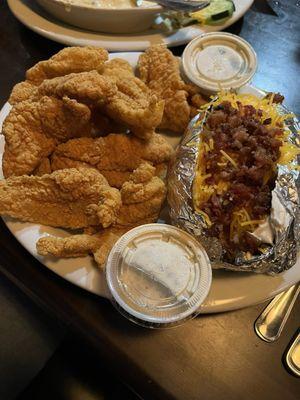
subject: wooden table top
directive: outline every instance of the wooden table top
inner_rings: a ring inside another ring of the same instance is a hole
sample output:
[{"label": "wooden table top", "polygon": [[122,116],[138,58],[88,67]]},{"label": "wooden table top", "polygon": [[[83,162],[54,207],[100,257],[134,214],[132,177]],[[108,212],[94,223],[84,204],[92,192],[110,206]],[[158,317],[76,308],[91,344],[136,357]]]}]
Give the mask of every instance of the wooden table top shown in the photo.
[{"label": "wooden table top", "polygon": [[[300,303],[299,298],[280,340],[272,345],[262,342],[254,333],[253,324],[265,304],[223,314],[201,316],[175,329],[158,331],[145,330],[128,322],[105,300],[88,293],[61,279],[38,262],[17,241],[0,220],[0,270],[35,301],[65,323],[85,340],[92,344],[108,367],[145,399],[179,400],[220,399],[274,399],[295,400],[299,398],[300,381],[286,370],[282,362],[284,352],[299,327]],[[299,24],[300,8],[295,0],[288,0],[281,4],[275,16],[262,1],[256,1],[244,19],[235,24],[229,31],[240,35],[251,42],[258,55],[259,67],[253,83],[267,90],[280,91],[286,95],[286,102],[294,112],[300,112],[300,100],[298,80],[300,69],[299,39],[300,35]],[[1,2],[0,9],[0,106],[4,104],[13,85],[23,79],[25,71],[36,62],[49,57],[62,47],[33,33],[17,22],[8,10],[6,2]],[[182,52],[182,47],[174,50],[177,55]]]}]

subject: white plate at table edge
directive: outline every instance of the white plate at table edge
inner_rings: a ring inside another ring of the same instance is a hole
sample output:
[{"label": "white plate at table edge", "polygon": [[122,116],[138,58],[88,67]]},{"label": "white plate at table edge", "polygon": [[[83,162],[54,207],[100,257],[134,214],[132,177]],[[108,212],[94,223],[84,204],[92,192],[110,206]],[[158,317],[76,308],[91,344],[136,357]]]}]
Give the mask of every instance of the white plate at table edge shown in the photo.
[{"label": "white plate at table edge", "polygon": [[161,33],[153,31],[148,31],[137,34],[124,35],[118,34],[103,34],[98,32],[88,31],[68,25],[55,19],[47,13],[32,0],[8,0],[8,6],[16,18],[27,27],[42,36],[60,43],[73,46],[77,45],[82,46],[91,45],[103,47],[110,51],[137,51],[144,50],[153,44],[164,43],[170,46],[175,46],[184,44],[201,34],[207,32],[223,30],[231,25],[243,16],[251,6],[254,0],[242,0],[236,1],[236,10],[231,18],[221,25],[211,26],[206,25],[202,26],[192,26],[183,28],[169,35],[165,35]]},{"label": "white plate at table edge", "polygon": [[[241,308],[260,303],[272,297],[291,286],[300,280],[300,259],[298,258],[297,265],[279,275],[272,276],[242,272],[214,271],[211,291],[201,308],[201,313],[209,313],[222,312]],[[37,254],[35,245],[39,238],[46,235],[63,236],[69,236],[68,231],[30,223],[24,223],[8,218],[3,219],[8,228],[20,243],[36,258],[48,268],[68,281],[89,291],[103,297],[110,297],[103,272],[98,268],[91,257],[85,257],[69,259],[57,259],[49,257],[42,257]],[[109,55],[111,58],[118,57],[124,58],[130,62],[132,66],[136,66],[139,53],[117,53]],[[3,122],[11,107],[7,102],[0,112],[0,130],[1,132]],[[248,85],[243,88],[243,92],[251,93],[259,96],[264,93],[251,85]],[[0,134],[0,167],[2,164],[2,157],[4,145],[4,137]],[[3,177],[0,168],[0,179]]]}]

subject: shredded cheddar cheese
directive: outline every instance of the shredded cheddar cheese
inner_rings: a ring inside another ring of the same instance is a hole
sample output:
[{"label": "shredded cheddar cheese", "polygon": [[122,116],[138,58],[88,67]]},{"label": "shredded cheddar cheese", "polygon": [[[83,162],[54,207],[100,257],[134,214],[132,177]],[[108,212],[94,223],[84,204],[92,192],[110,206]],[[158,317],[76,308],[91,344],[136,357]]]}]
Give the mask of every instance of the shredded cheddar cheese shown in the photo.
[{"label": "shredded cheddar cheese", "polygon": [[233,240],[235,235],[239,237],[242,231],[248,229],[249,225],[250,226],[252,231],[254,231],[256,227],[260,224],[264,222],[264,220],[251,220],[249,214],[245,208],[240,209],[242,210],[238,210],[233,213],[233,217],[230,226],[230,239]]},{"label": "shredded cheddar cheese", "polygon": [[226,158],[227,158],[228,161],[236,168],[237,168],[237,164],[236,163],[224,150],[220,150],[221,154]]},{"label": "shredded cheddar cheese", "polygon": [[211,227],[212,223],[209,217],[204,211],[200,210],[198,210],[198,214],[200,214],[204,220],[207,226],[207,227]]},{"label": "shredded cheddar cheese", "polygon": [[280,149],[280,156],[277,164],[286,165],[288,164],[296,158],[296,156],[300,155],[300,148],[297,147],[291,143],[287,142],[284,142]]},{"label": "shredded cheddar cheese", "polygon": [[268,98],[266,97],[261,99],[253,95],[249,94],[237,94],[233,92],[227,92],[221,91],[218,95],[217,99],[213,98],[212,101],[202,107],[202,109],[208,109],[211,105],[216,106],[225,101],[230,102],[232,107],[239,109],[238,103],[241,103],[243,105],[252,105],[256,109],[262,111],[262,121],[270,118],[271,122],[270,126],[274,127],[278,127],[282,125],[284,121],[295,116],[292,113],[288,114],[280,115],[278,111],[277,105],[273,101],[274,97],[274,93]]},{"label": "shredded cheddar cheese", "polygon": [[246,221],[239,224],[242,226],[242,227],[250,225],[258,225],[264,222],[266,220],[249,220],[251,221]]},{"label": "shredded cheddar cheese", "polygon": [[228,190],[229,186],[229,183],[227,182],[220,181],[217,185],[213,185],[214,188],[217,193],[217,194],[221,194]]}]

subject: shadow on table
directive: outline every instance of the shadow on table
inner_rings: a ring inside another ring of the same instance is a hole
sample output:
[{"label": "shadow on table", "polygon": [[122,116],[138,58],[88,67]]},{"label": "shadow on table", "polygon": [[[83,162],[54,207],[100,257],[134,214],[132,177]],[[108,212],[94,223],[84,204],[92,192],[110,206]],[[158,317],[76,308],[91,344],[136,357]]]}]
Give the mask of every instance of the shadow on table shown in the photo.
[{"label": "shadow on table", "polygon": [[21,392],[43,367],[63,339],[67,328],[47,314],[33,303],[12,283],[0,272],[0,384],[0,400],[7,400],[14,399],[17,394]]},{"label": "shadow on table", "polygon": [[275,16],[277,15],[275,11],[272,9],[267,0],[256,0],[253,4],[251,8],[256,12],[262,13],[264,14],[275,15]]},{"label": "shadow on table", "polygon": [[64,341],[45,366],[44,368],[16,400],[86,400],[135,400],[140,399],[133,392],[108,371],[106,365],[104,365],[99,357],[94,355],[90,348],[86,346],[83,342],[73,338],[70,334]]},{"label": "shadow on table", "polygon": [[28,59],[31,64],[28,64],[28,68],[40,61],[49,58],[60,50],[65,46],[61,44],[41,36],[24,26],[20,22],[19,27],[19,38],[23,47],[25,48],[28,55]]}]

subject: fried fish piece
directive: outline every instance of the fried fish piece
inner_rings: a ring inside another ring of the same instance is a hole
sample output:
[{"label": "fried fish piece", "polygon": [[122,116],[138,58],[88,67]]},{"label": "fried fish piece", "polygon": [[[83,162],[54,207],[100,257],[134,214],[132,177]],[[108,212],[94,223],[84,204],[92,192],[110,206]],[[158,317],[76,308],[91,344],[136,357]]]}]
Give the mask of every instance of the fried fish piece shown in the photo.
[{"label": "fried fish piece", "polygon": [[113,58],[103,64],[99,72],[101,74],[105,76],[108,76],[112,78],[117,80],[120,78],[128,78],[135,77],[134,69],[133,68],[128,61],[120,58]]},{"label": "fried fish piece", "polygon": [[93,169],[64,169],[42,177],[34,176],[26,176],[14,177],[0,181],[0,215],[9,216],[25,221],[57,227],[76,229],[96,225],[107,227],[115,223],[119,209],[121,206],[121,196],[118,190],[109,186],[105,178],[97,171]]},{"label": "fried fish piece", "polygon": [[158,134],[154,134],[152,138],[146,142],[135,137],[129,134],[117,134],[111,133],[110,135],[98,138],[85,138],[72,139],[57,146],[56,150],[53,156],[71,158],[69,159],[85,162],[102,170],[132,171],[138,167],[143,161],[147,161],[155,165],[169,161],[174,152],[172,147],[162,135]]},{"label": "fried fish piece", "polygon": [[90,136],[92,127],[90,123],[91,112],[87,106],[65,96],[62,100],[51,97],[44,96],[36,101],[27,100],[16,104],[12,109],[4,122],[2,132],[5,137],[5,149],[3,159],[3,172],[5,177],[22,175],[32,173],[39,165],[44,157],[48,157],[54,150],[57,144],[70,138],[83,135]]},{"label": "fried fish piece", "polygon": [[8,100],[8,102],[12,105],[14,105],[22,101],[24,101],[30,99],[34,99],[37,97],[38,93],[38,87],[36,86],[32,83],[28,81],[22,81],[24,82],[17,83],[14,87],[12,91]]},{"label": "fried fish piece", "polygon": [[148,139],[152,136],[155,129],[162,121],[164,105],[164,101],[157,98],[147,86],[147,85],[135,76],[133,69],[126,60],[115,58],[103,65],[101,74],[115,81],[118,91],[108,103],[106,106],[106,111],[109,116],[120,122],[126,123],[130,130],[137,136],[143,139]]},{"label": "fried fish piece", "polygon": [[124,133],[128,132],[128,128],[123,124],[115,121],[108,116],[101,112],[95,107],[92,107],[91,110],[92,114],[91,118],[94,129],[97,134],[97,135],[94,136],[105,136],[113,132],[116,133]]},{"label": "fried fish piece", "polygon": [[[159,99],[164,99],[165,103],[164,112],[162,122],[159,127],[168,130],[179,133],[183,133],[189,123],[192,111],[190,104],[196,106],[195,101],[199,104],[201,97],[198,90],[195,86],[186,84],[181,78],[179,60],[163,45],[154,45],[149,48],[139,57],[138,66],[139,75],[142,81],[156,94]],[[191,97],[196,95],[197,94],[192,103]]]},{"label": "fried fish piece", "polygon": [[51,174],[52,170],[51,171],[51,166],[50,161],[48,157],[44,158],[43,158],[37,168],[33,171],[33,175],[40,176],[42,176],[46,174]]},{"label": "fried fish piece", "polygon": [[71,138],[84,136],[85,138],[93,135],[92,130],[92,126],[90,122],[91,116],[91,111],[86,105],[64,96],[61,100],[45,96],[40,99],[40,115],[43,131],[46,136],[55,138],[58,143],[63,142]]},{"label": "fried fish piece", "polygon": [[160,177],[164,174],[168,162],[173,154],[173,148],[162,135],[154,134],[147,142],[127,134],[111,134],[107,136],[99,138],[86,138],[72,139],[65,143],[58,145],[51,158],[51,169],[54,170],[71,167],[89,166],[95,168],[103,174],[108,180],[111,186],[121,187],[124,182],[129,179],[129,174],[142,163],[146,161],[151,163],[157,169],[157,173]]},{"label": "fried fish piece", "polygon": [[131,175],[130,180],[123,185],[121,190],[122,204],[118,212],[118,216],[113,226],[106,229],[101,229],[92,235],[84,234],[71,236],[66,238],[48,237],[41,238],[37,243],[37,249],[38,253],[45,256],[49,255],[59,257],[75,257],[92,254],[100,267],[104,264],[109,253],[114,244],[122,234],[140,224],[153,222],[157,220],[160,210],[166,195],[166,188],[164,182],[158,178],[154,176],[155,170],[151,165],[144,163],[139,166]]},{"label": "fried fish piece", "polygon": [[52,153],[56,145],[56,139],[45,136],[43,131],[39,104],[29,101],[24,101],[16,105],[5,120],[3,126],[2,132],[5,137],[5,146],[2,165],[3,171],[5,177],[14,176],[31,173],[39,164],[43,158]]},{"label": "fried fish piece", "polygon": [[52,256],[60,258],[67,258],[80,257],[88,255],[93,255],[95,260],[100,267],[104,265],[111,249],[115,243],[128,229],[121,230],[119,229],[108,228],[98,232],[93,235],[82,234],[74,235],[64,238],[52,237],[50,236],[39,239],[36,246],[38,254],[45,256]]},{"label": "fried fish piece", "polygon": [[118,76],[118,69],[111,66],[112,61],[102,68],[102,76],[96,71],[85,72],[73,74],[46,80],[39,86],[38,91],[39,95],[55,96],[61,98],[65,96],[75,99],[87,105],[96,107],[100,113],[107,115],[113,120],[124,125],[139,137],[146,139],[152,136],[154,129],[161,123],[163,112],[164,102],[157,99],[143,82],[127,71],[126,74],[120,70],[120,76]]},{"label": "fried fish piece", "polygon": [[104,49],[91,46],[87,46],[83,47],[66,47],[47,60],[39,62],[26,72],[26,79],[36,85],[38,85],[46,79],[62,76],[72,73],[76,73],[101,69],[102,65],[108,58],[108,52]]},{"label": "fried fish piece", "polygon": [[156,221],[159,215],[161,207],[166,196],[166,187],[162,179],[156,176],[155,175],[155,168],[148,163],[143,163],[130,175],[130,180],[124,183],[120,191],[122,200],[122,206],[118,212],[118,216],[115,223],[115,227],[121,227],[142,224],[151,221]]},{"label": "fried fish piece", "polygon": [[63,76],[44,80],[38,88],[38,92],[40,96],[44,95],[62,98],[66,96],[88,105],[92,105],[100,107],[105,105],[111,97],[113,97],[117,92],[117,88],[113,80],[102,76],[96,71],[91,71],[89,72],[73,73]]},{"label": "fried fish piece", "polygon": [[18,102],[30,99],[37,99],[38,93],[38,87],[44,80],[73,73],[86,72],[94,70],[98,71],[102,68],[102,64],[108,59],[108,54],[105,49],[93,47],[69,47],[65,48],[47,60],[39,62],[27,71],[26,76],[26,80],[15,85],[9,98],[8,102],[12,105],[17,104]]}]

